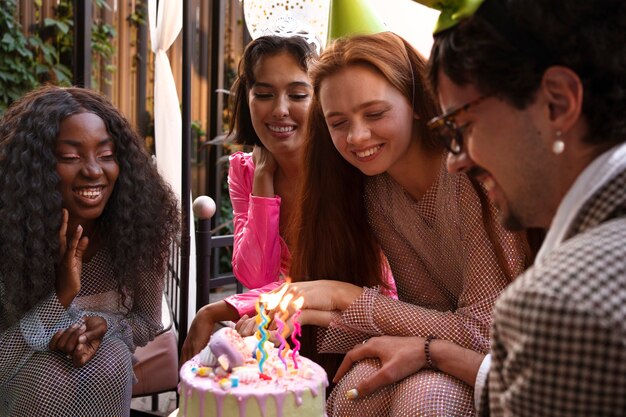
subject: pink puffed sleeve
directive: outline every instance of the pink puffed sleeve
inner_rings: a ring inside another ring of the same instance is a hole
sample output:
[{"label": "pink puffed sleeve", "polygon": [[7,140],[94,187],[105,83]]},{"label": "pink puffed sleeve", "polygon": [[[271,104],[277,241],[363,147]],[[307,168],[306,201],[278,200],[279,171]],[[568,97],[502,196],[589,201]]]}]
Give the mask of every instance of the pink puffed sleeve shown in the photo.
[{"label": "pink puffed sleeve", "polygon": [[245,293],[233,295],[225,298],[224,301],[236,309],[240,317],[246,314],[252,316],[256,314],[255,306],[258,299],[261,294],[270,292],[274,290],[284,283],[284,281],[276,281],[259,288],[251,290]]},{"label": "pink puffed sleeve", "polygon": [[290,254],[285,243],[279,234],[279,221],[281,200],[278,195],[272,198],[260,197],[251,195],[255,167],[251,154],[237,152],[230,156],[230,165],[228,179],[230,197],[233,208],[234,234],[234,242],[232,262],[233,272],[236,278],[246,287],[252,289],[277,281],[281,272],[285,273],[288,269]]}]

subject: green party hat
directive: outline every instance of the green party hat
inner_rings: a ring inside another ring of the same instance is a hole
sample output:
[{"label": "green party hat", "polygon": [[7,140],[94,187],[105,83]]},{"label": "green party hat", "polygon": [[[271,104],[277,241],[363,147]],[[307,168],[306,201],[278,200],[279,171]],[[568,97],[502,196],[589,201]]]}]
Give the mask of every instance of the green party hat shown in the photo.
[{"label": "green party hat", "polygon": [[484,1],[485,0],[413,0],[416,2],[433,9],[441,11],[441,13],[437,22],[433,33],[435,34],[452,27],[459,23],[461,21],[473,15]]},{"label": "green party hat", "polygon": [[386,31],[388,30],[384,23],[377,14],[373,6],[366,0],[330,0],[330,7],[329,16],[328,39],[327,43],[334,39],[341,37],[360,34],[372,34]]}]

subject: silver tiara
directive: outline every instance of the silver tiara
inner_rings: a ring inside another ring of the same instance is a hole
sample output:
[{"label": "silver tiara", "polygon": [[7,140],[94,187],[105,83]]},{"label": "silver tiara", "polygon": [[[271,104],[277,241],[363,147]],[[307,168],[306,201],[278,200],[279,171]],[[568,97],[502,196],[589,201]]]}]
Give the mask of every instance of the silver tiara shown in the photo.
[{"label": "silver tiara", "polygon": [[244,0],[244,15],[247,27],[253,39],[266,35],[271,35],[284,37],[299,36],[303,38],[320,53],[326,39],[328,28],[328,21],[330,0]]},{"label": "silver tiara", "polygon": [[304,38],[308,44],[314,47],[318,55],[321,53],[322,48],[322,44],[319,39],[307,25],[289,16],[284,16],[275,20],[271,26],[262,28],[261,31],[262,35],[270,35],[284,37],[298,36]]}]

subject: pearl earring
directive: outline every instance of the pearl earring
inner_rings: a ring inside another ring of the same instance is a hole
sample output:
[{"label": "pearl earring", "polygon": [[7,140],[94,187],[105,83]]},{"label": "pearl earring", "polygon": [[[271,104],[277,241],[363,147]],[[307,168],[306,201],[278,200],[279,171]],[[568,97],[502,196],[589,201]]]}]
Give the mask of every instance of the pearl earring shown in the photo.
[{"label": "pearl earring", "polygon": [[563,142],[561,138],[562,132],[560,131],[556,131],[556,137],[557,139],[553,142],[552,149],[552,150],[555,155],[559,155],[560,154],[564,151],[565,147],[565,143]]}]

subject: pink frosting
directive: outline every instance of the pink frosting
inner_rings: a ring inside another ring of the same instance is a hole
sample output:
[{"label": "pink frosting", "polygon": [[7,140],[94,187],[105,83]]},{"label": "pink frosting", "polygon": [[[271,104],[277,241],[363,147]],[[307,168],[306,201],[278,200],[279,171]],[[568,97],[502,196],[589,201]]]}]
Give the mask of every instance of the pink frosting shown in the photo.
[{"label": "pink frosting", "polygon": [[[245,417],[246,402],[253,398],[258,402],[262,415],[266,416],[266,400],[270,397],[274,397],[277,405],[277,417],[283,417],[283,405],[286,398],[290,394],[294,395],[297,406],[301,406],[303,399],[303,394],[308,391],[316,398],[320,393],[320,388],[329,386],[325,371],[320,366],[304,357],[299,358],[299,370],[290,366],[289,370],[285,371],[284,366],[279,360],[275,348],[269,348],[269,358],[264,367],[264,374],[272,378],[268,380],[260,378],[251,381],[250,378],[242,378],[237,387],[221,388],[219,377],[204,377],[196,375],[195,370],[202,365],[199,361],[199,355],[184,364],[180,370],[181,390],[189,398],[194,390],[200,395],[201,401],[200,406],[203,411],[205,394],[210,391],[216,399],[217,411],[216,417],[223,417],[223,402],[227,395],[233,395],[238,400],[240,417]],[[250,357],[245,360],[244,368],[234,369],[232,376],[243,370],[248,376],[252,368],[258,372],[258,364]],[[185,397],[183,404],[181,416],[186,417],[188,403]],[[237,346],[242,346],[236,341]]]}]

